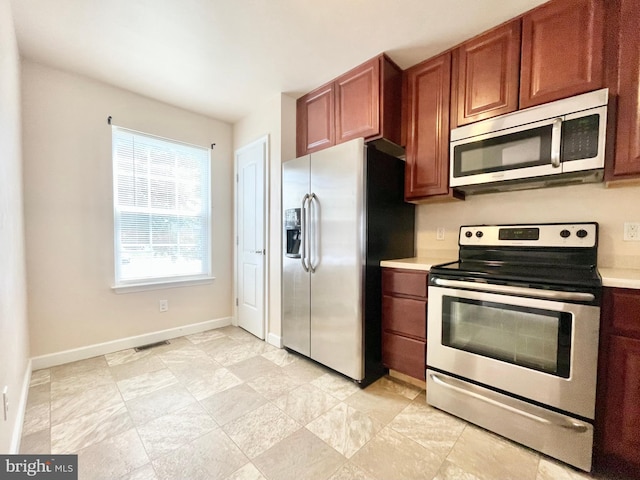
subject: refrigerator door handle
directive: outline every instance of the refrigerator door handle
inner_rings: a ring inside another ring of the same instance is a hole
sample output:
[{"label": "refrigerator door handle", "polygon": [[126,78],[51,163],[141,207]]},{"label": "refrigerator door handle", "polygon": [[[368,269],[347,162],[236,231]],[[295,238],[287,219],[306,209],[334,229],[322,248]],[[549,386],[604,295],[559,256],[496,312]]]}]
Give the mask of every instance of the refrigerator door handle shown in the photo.
[{"label": "refrigerator door handle", "polygon": [[[319,222],[313,220],[313,205],[314,199],[318,204],[319,208],[319,201],[317,196],[315,193],[311,193],[309,197],[309,213],[310,217],[309,226],[309,234],[308,236],[309,240],[308,244],[309,248],[309,269],[311,273],[315,273],[316,270],[314,266],[312,257],[313,247],[312,238],[317,238],[318,234],[318,226]],[[310,228],[313,227],[313,230]]]},{"label": "refrigerator door handle", "polygon": [[306,203],[310,200],[310,194],[305,194],[302,200],[301,209],[301,244],[300,248],[301,252],[300,258],[302,266],[305,272],[309,272],[309,268],[305,262],[307,259],[307,224],[306,220],[307,210],[305,207]]}]

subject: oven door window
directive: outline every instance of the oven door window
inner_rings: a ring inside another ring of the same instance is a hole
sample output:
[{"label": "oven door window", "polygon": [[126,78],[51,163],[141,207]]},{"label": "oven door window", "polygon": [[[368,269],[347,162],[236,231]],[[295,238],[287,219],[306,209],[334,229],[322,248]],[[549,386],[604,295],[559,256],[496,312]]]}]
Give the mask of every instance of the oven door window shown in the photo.
[{"label": "oven door window", "polygon": [[453,163],[454,177],[458,178],[472,175],[496,172],[535,166],[551,164],[552,144],[552,124],[513,133],[506,133],[502,135],[473,142],[462,144],[454,147],[454,159]]},{"label": "oven door window", "polygon": [[571,350],[571,333],[573,317],[571,313],[538,309],[448,296],[443,296],[442,344],[446,346],[569,379]]}]

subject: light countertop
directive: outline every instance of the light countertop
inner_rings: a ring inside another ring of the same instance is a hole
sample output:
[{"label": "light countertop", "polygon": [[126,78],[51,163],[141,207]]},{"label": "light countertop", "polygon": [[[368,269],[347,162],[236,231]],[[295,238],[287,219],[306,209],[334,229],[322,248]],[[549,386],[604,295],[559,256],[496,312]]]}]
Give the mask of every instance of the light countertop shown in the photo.
[{"label": "light countertop", "polygon": [[603,286],[612,287],[636,289],[640,289],[640,269],[601,268],[597,268],[602,278]]},{"label": "light countertop", "polygon": [[[603,282],[603,286],[607,287],[611,287],[635,289],[640,289],[640,269],[599,268],[598,268]],[[456,260],[455,258],[448,259],[444,258],[416,257],[381,261],[380,265],[383,267],[416,270],[429,271],[432,266]]]},{"label": "light countertop", "polygon": [[408,258],[381,261],[380,266],[382,267],[428,271],[430,270],[432,266],[457,260],[456,258],[449,258],[451,259],[443,258],[417,257],[412,257]]}]

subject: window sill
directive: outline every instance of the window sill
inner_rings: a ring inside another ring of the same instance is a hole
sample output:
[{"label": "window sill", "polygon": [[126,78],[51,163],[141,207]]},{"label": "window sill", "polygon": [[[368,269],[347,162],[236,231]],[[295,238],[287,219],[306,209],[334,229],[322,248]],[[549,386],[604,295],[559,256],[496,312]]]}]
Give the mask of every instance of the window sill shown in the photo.
[{"label": "window sill", "polygon": [[163,289],[185,287],[204,284],[213,283],[216,277],[202,277],[204,278],[177,280],[158,282],[140,283],[114,286],[110,287],[116,294],[131,293],[154,290]]}]

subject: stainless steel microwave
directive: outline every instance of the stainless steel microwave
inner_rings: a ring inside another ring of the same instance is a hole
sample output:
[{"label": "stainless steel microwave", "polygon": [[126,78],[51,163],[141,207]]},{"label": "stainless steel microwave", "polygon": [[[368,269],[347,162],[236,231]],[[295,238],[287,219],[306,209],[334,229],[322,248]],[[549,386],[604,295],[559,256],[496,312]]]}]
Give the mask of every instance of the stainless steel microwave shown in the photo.
[{"label": "stainless steel microwave", "polygon": [[451,130],[450,151],[450,186],[468,193],[472,193],[540,187],[560,183],[595,182],[603,179],[607,118],[608,89],[599,90],[515,112]]}]

